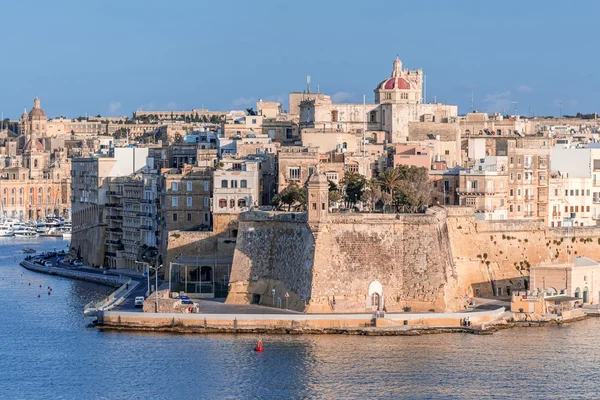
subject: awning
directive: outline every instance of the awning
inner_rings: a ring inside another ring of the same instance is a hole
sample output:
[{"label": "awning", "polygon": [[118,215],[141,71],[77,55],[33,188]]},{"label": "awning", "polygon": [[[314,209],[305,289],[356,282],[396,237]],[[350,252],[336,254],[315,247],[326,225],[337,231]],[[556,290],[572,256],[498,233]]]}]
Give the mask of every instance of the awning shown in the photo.
[{"label": "awning", "polygon": [[545,299],[546,301],[550,301],[555,303],[559,303],[572,301],[583,300],[580,298],[563,295],[560,296],[554,296],[546,297]]}]

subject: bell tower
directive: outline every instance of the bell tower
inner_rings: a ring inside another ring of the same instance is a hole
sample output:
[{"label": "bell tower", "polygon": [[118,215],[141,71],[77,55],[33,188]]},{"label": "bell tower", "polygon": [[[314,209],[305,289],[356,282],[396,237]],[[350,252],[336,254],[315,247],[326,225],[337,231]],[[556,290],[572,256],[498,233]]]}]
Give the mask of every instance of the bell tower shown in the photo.
[{"label": "bell tower", "polygon": [[307,184],[307,217],[309,223],[315,223],[326,222],[327,220],[329,205],[328,192],[329,194],[329,183],[325,174],[320,172],[319,165],[317,165],[314,172],[310,177]]}]

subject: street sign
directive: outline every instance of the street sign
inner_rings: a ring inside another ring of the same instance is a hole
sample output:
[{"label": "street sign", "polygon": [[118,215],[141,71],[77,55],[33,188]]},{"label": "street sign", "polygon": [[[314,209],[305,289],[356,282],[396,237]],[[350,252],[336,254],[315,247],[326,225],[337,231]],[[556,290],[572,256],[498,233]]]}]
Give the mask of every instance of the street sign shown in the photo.
[{"label": "street sign", "polygon": [[278,304],[279,303],[281,303],[281,299],[279,296],[277,299]]},{"label": "street sign", "polygon": [[284,296],[285,297],[287,298],[290,297],[289,294],[289,292],[286,292]]},{"label": "street sign", "polygon": [[273,296],[274,296],[276,292],[275,289],[271,289],[273,290],[271,291]]}]

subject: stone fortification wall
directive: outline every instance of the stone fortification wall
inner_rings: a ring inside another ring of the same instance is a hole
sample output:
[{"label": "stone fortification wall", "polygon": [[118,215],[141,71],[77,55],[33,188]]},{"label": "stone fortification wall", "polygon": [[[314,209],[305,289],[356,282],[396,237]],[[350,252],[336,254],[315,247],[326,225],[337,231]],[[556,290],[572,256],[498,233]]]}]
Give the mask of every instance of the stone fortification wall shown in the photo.
[{"label": "stone fortification wall", "polygon": [[368,214],[330,215],[328,223],[321,228],[317,237],[312,294],[309,312],[342,312],[374,310],[373,294],[377,293],[383,299],[383,308],[388,311],[401,311],[408,306],[414,311],[445,311],[459,306],[451,296],[446,296],[446,292],[451,293],[455,280],[455,273],[448,241],[445,213],[439,209],[424,215],[400,214],[396,215]]},{"label": "stone fortification wall", "polygon": [[446,295],[455,284],[455,275],[445,221],[445,212],[440,209],[427,215],[331,214],[328,222],[310,226],[304,214],[255,212],[242,214],[239,224],[240,229],[234,257],[231,279],[231,290],[226,302],[233,303],[257,302],[268,305],[273,305],[272,289],[276,290],[276,297],[282,297],[283,292],[289,292],[289,308],[311,312],[363,312],[376,310],[372,295],[376,293],[381,297],[380,305],[388,311],[398,311],[410,306],[414,311],[435,309],[441,311],[458,307],[454,298]]},{"label": "stone fortification wall", "polygon": [[528,287],[529,273],[530,267],[542,263],[565,263],[577,256],[585,256],[595,260],[600,260],[600,227],[546,228],[541,220],[474,221],[470,208],[447,208],[450,241],[458,276],[458,293],[463,295],[475,295],[488,296],[498,294],[498,288],[502,288],[502,294],[506,295],[508,290],[522,290]]},{"label": "stone fortification wall", "polygon": [[[231,285],[227,303],[252,303],[268,305],[277,304],[275,298],[282,298],[282,307],[285,307],[284,293],[288,292],[290,296],[287,300],[288,309],[305,310],[305,300],[310,299],[313,274],[312,269],[314,257],[314,240],[312,232],[306,222],[306,214],[300,213],[247,212],[240,215],[239,229],[230,280]],[[275,296],[271,295],[274,288]]]},{"label": "stone fortification wall", "polygon": [[74,256],[80,253],[84,264],[89,265],[100,266],[104,266],[104,244],[106,240],[106,227],[102,225],[83,229],[79,231],[73,231],[70,245],[71,253]]}]

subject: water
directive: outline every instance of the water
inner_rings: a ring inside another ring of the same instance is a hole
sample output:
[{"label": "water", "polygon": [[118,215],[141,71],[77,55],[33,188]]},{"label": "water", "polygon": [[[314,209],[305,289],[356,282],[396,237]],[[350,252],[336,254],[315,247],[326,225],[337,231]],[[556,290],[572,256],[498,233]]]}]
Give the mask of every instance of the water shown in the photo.
[{"label": "water", "polygon": [[[66,245],[62,240],[0,238],[0,399],[112,399],[313,398],[434,398],[438,399],[525,398],[539,399],[574,398],[597,398],[600,387],[596,381],[600,372],[600,347],[596,345],[597,332],[600,328],[599,318],[560,327],[511,329],[489,336],[461,334],[431,335],[416,337],[293,336],[267,336],[264,341],[266,349],[264,353],[253,352],[256,337],[252,335],[214,335],[206,336],[101,332],[87,326],[89,322],[82,315],[83,303],[104,297],[111,288],[29,272],[18,266],[14,258],[23,247],[51,250]],[[47,285],[53,288],[52,295],[47,295]]]}]

